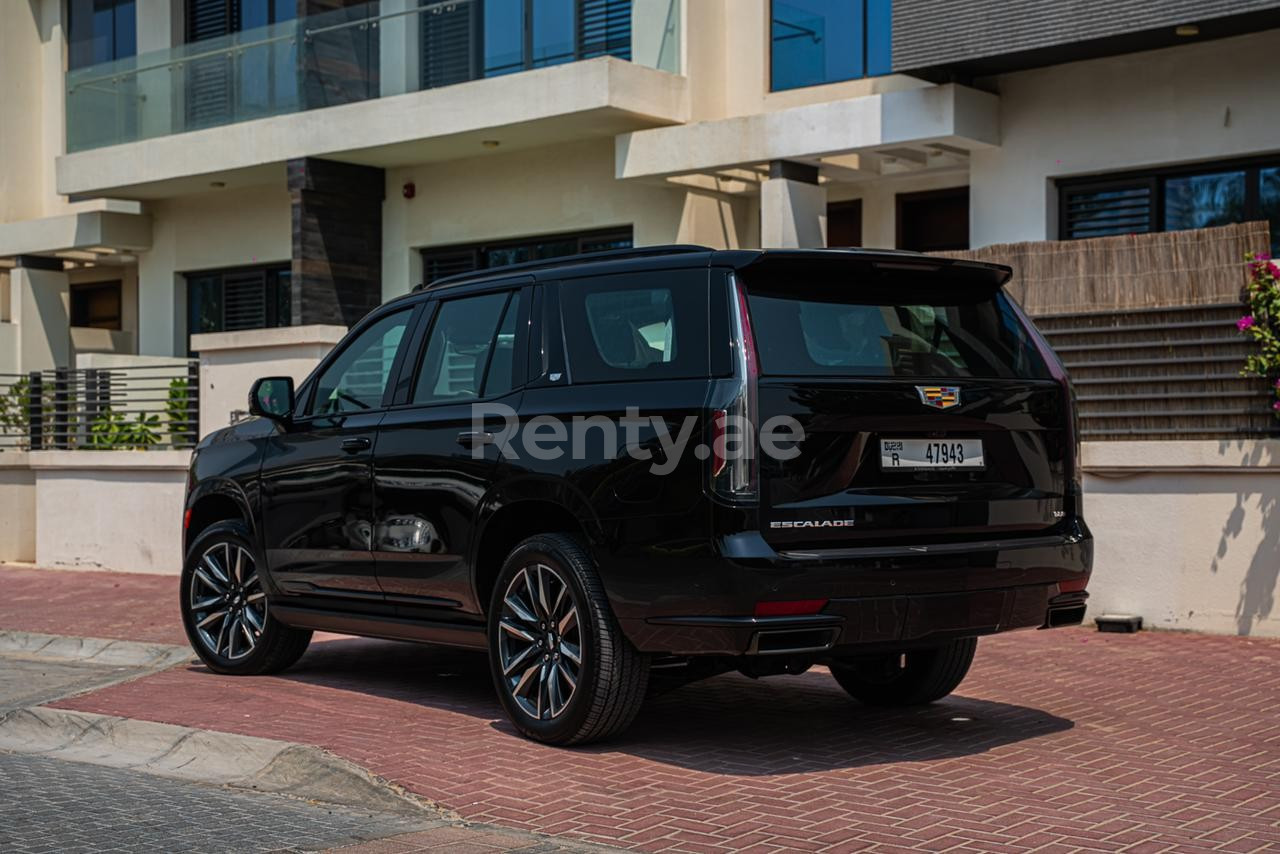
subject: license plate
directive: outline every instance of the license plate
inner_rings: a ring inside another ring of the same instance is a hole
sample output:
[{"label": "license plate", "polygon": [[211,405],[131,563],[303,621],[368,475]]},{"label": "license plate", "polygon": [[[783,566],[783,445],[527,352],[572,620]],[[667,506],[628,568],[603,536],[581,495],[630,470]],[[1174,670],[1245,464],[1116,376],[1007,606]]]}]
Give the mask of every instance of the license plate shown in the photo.
[{"label": "license plate", "polygon": [[943,440],[923,439],[881,439],[881,465],[883,470],[913,471],[918,470],[934,470],[981,469],[985,467],[982,441],[977,439]]}]

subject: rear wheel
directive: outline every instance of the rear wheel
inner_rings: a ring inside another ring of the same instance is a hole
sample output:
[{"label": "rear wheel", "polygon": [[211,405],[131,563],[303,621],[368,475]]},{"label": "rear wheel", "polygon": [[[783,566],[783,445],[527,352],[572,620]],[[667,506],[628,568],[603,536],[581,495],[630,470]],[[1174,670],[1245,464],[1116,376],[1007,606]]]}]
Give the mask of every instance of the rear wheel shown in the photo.
[{"label": "rear wheel", "polygon": [[863,703],[878,706],[907,706],[931,703],[951,693],[965,678],[974,657],[977,638],[960,638],[934,647],[831,662],[830,669],[837,682],[853,697]]},{"label": "rear wheel", "polygon": [[278,672],[295,663],[305,651],[313,632],[285,626],[271,615],[255,550],[242,523],[234,521],[216,523],[200,534],[190,548],[180,580],[182,617],[190,643],[203,662],[214,672],[236,675],[252,675]]},{"label": "rear wheel", "polygon": [[624,638],[612,613],[594,565],[577,539],[567,534],[543,534],[525,540],[511,552],[497,580],[489,610],[489,642],[491,669],[498,695],[512,723],[527,737],[550,744],[567,745],[602,739],[624,730],[633,720],[643,700],[648,679],[648,660]]}]

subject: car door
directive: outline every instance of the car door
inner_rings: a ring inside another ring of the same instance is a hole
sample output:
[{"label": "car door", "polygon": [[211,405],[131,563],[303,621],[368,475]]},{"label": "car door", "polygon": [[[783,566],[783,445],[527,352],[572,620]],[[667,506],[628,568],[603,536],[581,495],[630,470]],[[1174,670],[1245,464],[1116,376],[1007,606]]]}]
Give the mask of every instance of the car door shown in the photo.
[{"label": "car door", "polygon": [[267,445],[261,473],[262,534],[268,566],[277,585],[286,593],[381,599],[371,549],[373,518],[372,462],[376,430],[390,400],[387,389],[418,308],[412,306],[380,314],[364,322],[357,333],[348,337],[308,383],[295,416]]},{"label": "car door", "polygon": [[477,405],[516,407],[526,373],[526,331],[530,288],[509,287],[440,300],[414,358],[407,360],[402,372],[408,376],[402,404],[393,407],[381,424],[374,458],[375,512],[374,552],[380,586],[388,598],[411,607],[475,610],[465,558],[478,508],[493,479],[499,451],[483,437],[486,426],[473,424]]}]

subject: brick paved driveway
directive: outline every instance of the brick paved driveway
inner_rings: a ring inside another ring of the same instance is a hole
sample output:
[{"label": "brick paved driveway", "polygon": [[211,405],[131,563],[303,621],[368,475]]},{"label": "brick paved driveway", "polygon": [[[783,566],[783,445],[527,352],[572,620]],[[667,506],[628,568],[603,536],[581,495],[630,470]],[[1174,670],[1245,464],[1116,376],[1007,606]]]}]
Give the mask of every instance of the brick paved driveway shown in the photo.
[{"label": "brick paved driveway", "polygon": [[[473,819],[647,850],[1022,850],[1245,851],[1280,850],[1280,642],[1168,633],[1119,636],[1079,629],[1020,633],[982,641],[974,671],[957,696],[926,709],[894,714],[856,706],[821,672],[755,681],[733,675],[695,684],[650,702],[637,725],[623,740],[587,749],[559,750],[519,740],[502,719],[480,657],[376,641],[337,638],[316,644],[295,669],[279,677],[228,679],[196,667],[180,668],[63,703],[65,707],[320,744]],[[13,579],[0,572],[0,602]]]}]

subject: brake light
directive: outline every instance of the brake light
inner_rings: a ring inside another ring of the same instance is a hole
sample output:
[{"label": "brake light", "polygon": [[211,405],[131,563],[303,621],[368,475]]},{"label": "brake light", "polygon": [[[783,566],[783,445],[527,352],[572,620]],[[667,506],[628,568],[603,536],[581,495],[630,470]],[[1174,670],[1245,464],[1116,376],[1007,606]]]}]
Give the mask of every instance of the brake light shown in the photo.
[{"label": "brake light", "polygon": [[1064,511],[1069,518],[1083,516],[1082,497],[1083,472],[1080,429],[1074,389],[1065,365],[1017,303],[1010,298],[1009,302],[1048,368],[1051,376],[1060,386],[1066,418],[1065,430],[1064,493]]},{"label": "brake light", "polygon": [[1059,582],[1058,587],[1059,593],[1079,592],[1085,590],[1089,579],[1086,577]]},{"label": "brake light", "polygon": [[758,496],[758,461],[756,457],[757,399],[758,361],[748,307],[746,290],[741,282],[730,280],[730,310],[734,352],[736,395],[725,409],[715,411],[710,431],[712,443],[710,478],[711,493],[719,497],[736,503],[755,501]]},{"label": "brake light", "polygon": [[817,614],[826,606],[829,600],[825,599],[812,599],[810,600],[773,601],[765,601],[757,602],[754,611],[756,617],[796,616]]},{"label": "brake light", "polygon": [[183,531],[185,532],[189,529],[193,512],[192,508],[188,508],[184,511],[183,520]]}]

